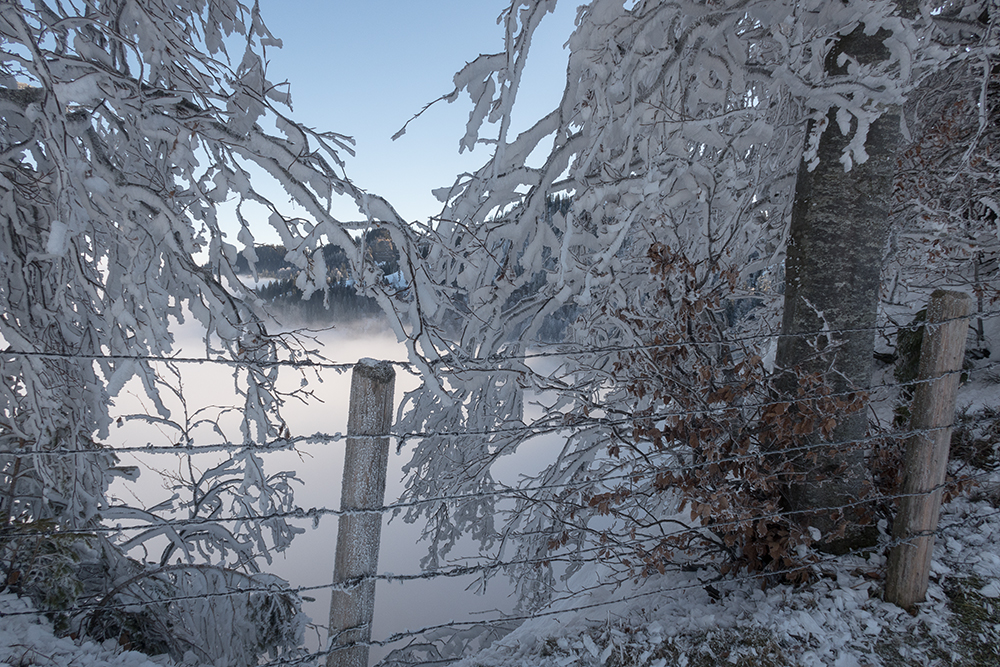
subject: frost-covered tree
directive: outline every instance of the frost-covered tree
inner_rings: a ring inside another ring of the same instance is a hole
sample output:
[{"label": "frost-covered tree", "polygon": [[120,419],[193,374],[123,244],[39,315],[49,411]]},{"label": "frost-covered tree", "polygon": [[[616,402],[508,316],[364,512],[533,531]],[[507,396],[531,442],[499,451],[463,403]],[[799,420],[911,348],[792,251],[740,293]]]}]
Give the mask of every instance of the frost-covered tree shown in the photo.
[{"label": "frost-covered tree", "polygon": [[[700,461],[698,449],[721,432],[698,426],[702,417],[735,400],[713,390],[733,381],[745,388],[738,399],[751,405],[762,398],[741,375],[767,353],[745,334],[773,332],[779,300],[773,295],[788,244],[788,222],[800,165],[807,171],[833,159],[841,170],[866,163],[868,133],[914,86],[954,56],[933,5],[905,17],[891,1],[688,0],[683,2],[594,0],[580,8],[569,46],[566,86],[559,106],[515,137],[510,134],[511,116],[535,31],[556,0],[514,0],[501,16],[506,35],[503,52],[478,57],[456,75],[452,100],[467,92],[474,106],[460,150],[488,144],[493,152],[484,167],[439,192],[445,203],[427,258],[414,278],[421,325],[410,334],[414,350],[435,372],[436,391],[410,395],[406,425],[424,433],[409,464],[408,497],[469,494],[469,502],[426,504],[406,516],[426,519],[432,566],[467,532],[495,551],[497,559],[520,561],[521,584],[544,595],[553,561],[585,557],[622,534],[634,536],[610,547],[642,567],[664,561],[642,557],[656,547],[682,496],[655,473]],[[522,478],[511,502],[497,503],[493,466],[542,430],[557,434],[563,444],[553,460]],[[556,360],[524,358],[546,318],[566,307],[577,315]],[[834,51],[845,35],[879,35],[884,51],[874,60]],[[566,215],[545,216],[545,201],[556,193],[573,199]],[[524,391],[535,393],[543,414],[525,430]],[[846,141],[832,154],[824,148],[830,113]],[[610,512],[613,521],[597,530],[593,518]],[[740,551],[727,537],[718,548]]]},{"label": "frost-covered tree", "polygon": [[[901,100],[884,100],[880,111],[860,137],[853,137],[852,116],[841,117],[841,105],[832,106],[822,121],[815,163],[799,165],[786,259],[782,333],[777,345],[776,364],[786,372],[782,382],[785,395],[795,397],[799,383],[790,370],[816,374],[837,393],[869,389],[879,301],[882,258],[889,236],[893,182],[902,143]],[[867,483],[864,448],[856,447],[848,451],[833,451],[802,462],[803,478],[790,483],[787,494],[792,511],[843,506],[864,497]],[[901,22],[875,28],[862,22],[848,34],[839,36],[826,55],[826,72],[832,81],[864,68],[878,68],[907,36],[909,23],[917,15],[917,2],[897,2]],[[834,441],[862,440],[868,431],[868,410],[855,406],[833,429]],[[863,510],[848,513],[851,520],[850,534],[830,545],[836,550],[851,548],[861,542],[874,543],[875,534],[863,527]],[[802,517],[825,534],[836,530],[842,509],[829,514],[822,512]],[[830,335],[803,335],[826,330],[838,332]]]},{"label": "frost-covered tree", "polygon": [[[977,52],[928,78],[908,99],[904,116],[912,134],[897,171],[893,219],[893,234],[886,274],[885,300],[898,307],[938,285],[968,289],[976,296],[980,313],[997,302],[996,264],[998,253],[996,227],[1000,206],[1000,175],[994,154],[998,139],[997,117],[1000,112],[1000,72],[993,54]],[[986,12],[974,17],[957,15],[955,40],[962,43],[995,42],[996,21],[993,14]],[[976,348],[985,347],[982,319],[978,320]]]},{"label": "frost-covered tree", "polygon": [[[953,85],[964,85],[973,91],[985,91],[989,81],[990,38],[988,12],[984,3],[951,3],[923,8],[933,18],[933,37],[940,46],[961,46],[950,63],[929,77],[916,76],[905,91],[910,102],[883,100],[879,115],[867,128],[862,145],[853,133],[857,121],[843,117],[838,103],[818,123],[825,128],[819,141],[816,164],[800,166],[790,224],[782,329],[775,357],[778,367],[818,374],[836,394],[870,389],[878,314],[882,296],[883,258],[887,253],[897,199],[917,196],[926,200],[948,199],[950,205],[989,210],[971,191],[961,192],[949,183],[970,172],[966,160],[983,145],[984,137],[968,131],[950,148],[963,158],[937,156],[913,163],[921,148],[906,150],[911,131],[925,144],[944,122],[933,116],[955,103]],[[790,485],[787,492],[790,508],[796,512],[847,505],[864,496],[869,483],[863,446],[825,454],[802,464],[803,478]],[[896,0],[901,24],[886,23],[876,31],[863,23],[848,34],[841,34],[827,55],[826,66],[833,82],[851,70],[878,69],[899,49],[899,40],[912,39],[905,22],[916,19],[921,3]],[[840,420],[833,432],[834,442],[862,441],[868,430],[868,413],[860,405]],[[845,510],[854,533],[830,546],[835,550],[874,540],[873,530],[861,528],[868,509]],[[840,512],[803,514],[812,524],[825,532],[835,529]],[[989,113],[987,97],[980,95],[963,109],[967,117],[979,117],[982,128]],[[913,276],[928,264],[911,255],[898,257],[895,265]],[[982,218],[965,226],[965,237],[988,235],[991,224]],[[948,245],[967,244],[958,226],[951,227]],[[783,383],[786,394],[795,396],[796,384],[787,374]],[[918,244],[925,255],[935,251],[927,235]],[[829,329],[839,333],[817,336],[797,335]],[[852,151],[860,149],[865,159],[861,164],[852,159]],[[897,225],[896,238],[913,231]],[[923,183],[919,196],[911,187]],[[908,193],[893,188],[899,182]]]},{"label": "frost-covered tree", "polygon": [[[268,220],[288,251],[286,259],[300,268],[298,287],[308,295],[327,281],[322,253],[312,251],[328,241],[343,246],[363,288],[378,272],[330,213],[331,200],[340,194],[353,198],[366,214],[374,210],[390,222],[400,222],[384,202],[358,189],[344,176],[341,154],[352,150],[346,136],[311,131],[288,118],[288,90],[266,78],[266,50],[280,45],[262,22],[258,9],[234,0],[20,0],[0,3],[0,332],[4,346],[0,359],[0,502],[5,532],[13,521],[77,531],[93,527],[107,509],[105,491],[113,459],[100,444],[109,429],[109,404],[130,378],[139,377],[162,419],[170,416],[157,391],[158,367],[147,359],[171,354],[171,323],[193,317],[203,324],[205,356],[232,362],[243,426],[226,469],[228,484],[239,483],[246,498],[226,509],[263,514],[285,507],[285,491],[275,492],[252,450],[287,438],[273,362],[296,353],[265,328],[257,302],[233,272],[239,252],[254,264],[252,219]],[[263,526],[246,522],[240,544],[256,551]],[[163,590],[182,590],[188,575],[176,575]],[[203,578],[204,591],[223,584],[223,575]],[[223,230],[225,218],[234,219],[235,246]],[[193,542],[178,540],[178,552],[190,557]],[[281,536],[264,548],[285,546]]]}]

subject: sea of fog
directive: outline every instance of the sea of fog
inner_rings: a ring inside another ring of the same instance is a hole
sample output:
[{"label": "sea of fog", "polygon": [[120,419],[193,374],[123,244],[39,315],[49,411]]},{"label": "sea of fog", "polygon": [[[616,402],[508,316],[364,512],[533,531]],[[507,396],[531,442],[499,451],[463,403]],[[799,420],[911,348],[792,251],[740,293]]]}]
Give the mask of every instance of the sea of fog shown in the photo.
[{"label": "sea of fog", "polygon": [[[463,578],[442,578],[401,583],[377,583],[373,639],[453,620],[486,620],[514,607],[510,585],[503,577],[492,578],[483,593],[475,576]],[[292,436],[346,432],[350,372],[281,370],[281,382],[289,388],[303,386],[315,395],[305,402],[290,401],[283,411]],[[303,508],[340,508],[344,440],[330,443],[302,445],[297,451],[264,454],[267,473],[293,469],[302,483],[295,488],[296,505]],[[273,563],[263,569],[286,579],[293,587],[326,585],[331,582],[337,533],[337,517],[324,516],[315,528],[310,520],[295,524],[305,529],[284,553],[275,554]],[[368,322],[311,332],[304,343],[332,362],[351,363],[361,358],[406,361],[406,349],[382,323]],[[169,478],[186,473],[189,458],[168,452],[153,454],[121,454],[121,464],[138,466],[141,474],[136,482],[115,482],[111,494],[122,502],[149,507],[170,497]],[[213,364],[181,364],[179,378],[188,416],[201,409],[205,417],[219,413],[215,406],[236,406],[231,367]],[[380,573],[418,574],[420,557],[426,553],[426,544],[417,544],[421,527],[387,517],[383,525],[379,569]],[[178,442],[178,432],[163,425],[125,419],[111,434],[113,446],[171,445]],[[112,416],[154,412],[138,381],[132,380],[114,401]],[[397,454],[395,442],[391,443],[385,503],[394,502],[403,488],[402,467],[411,455],[407,447]],[[176,350],[183,356],[204,356],[205,347],[196,325],[175,326]],[[306,593],[315,600],[306,602],[305,611],[319,627],[327,624],[330,596],[329,588]],[[397,367],[394,402],[397,408],[403,393],[419,386],[419,378]],[[195,445],[220,442],[219,434],[204,426],[193,431]],[[219,460],[219,454],[199,454],[190,461],[196,470],[205,470]],[[326,629],[310,629],[306,644],[313,651],[326,643]],[[240,441],[234,413],[219,420],[231,441]],[[174,421],[182,421],[185,410],[179,399],[167,396],[165,402]],[[476,556],[475,544],[461,545],[452,556]],[[373,660],[386,653],[386,649],[372,648]]]}]

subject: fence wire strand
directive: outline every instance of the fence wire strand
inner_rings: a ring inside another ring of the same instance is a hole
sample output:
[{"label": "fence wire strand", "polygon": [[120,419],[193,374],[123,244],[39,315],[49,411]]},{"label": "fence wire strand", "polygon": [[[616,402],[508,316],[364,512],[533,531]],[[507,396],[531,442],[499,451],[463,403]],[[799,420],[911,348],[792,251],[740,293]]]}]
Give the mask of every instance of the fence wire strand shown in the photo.
[{"label": "fence wire strand", "polygon": [[[487,625],[519,623],[527,620],[564,615],[573,615],[619,604],[620,600],[613,598],[559,609],[543,609],[529,613],[501,615],[495,618],[464,621],[454,620],[396,632],[382,638],[333,646],[292,658],[281,658],[262,663],[258,667],[290,667],[308,663],[355,646],[386,647],[404,640],[423,636],[434,631]],[[748,573],[725,577],[714,575],[708,579],[701,579],[697,573],[691,573],[694,581],[668,586],[657,586],[645,591],[630,592],[629,600],[680,593],[720,583],[736,585],[762,581],[774,581],[776,577],[799,572],[804,568],[820,569],[824,566],[872,552],[872,548],[857,548],[843,554],[824,556],[808,564],[768,571]],[[211,598],[239,596],[255,593],[293,593],[298,594],[328,589],[347,589],[335,583],[291,588],[249,587],[233,591],[173,597],[147,601],[108,604],[100,603],[78,605],[72,610],[79,613],[101,609],[125,609],[177,602],[196,601]],[[951,529],[951,525],[903,538],[892,538],[879,544],[877,550],[886,551],[894,547],[928,535],[939,535]],[[378,575],[366,578],[387,581],[397,581],[434,578],[440,576],[464,576],[467,572],[456,574],[427,572],[416,575]],[[24,610],[11,612],[0,612],[0,617],[27,616],[42,616],[45,610]],[[981,520],[1000,515],[1000,510],[978,514],[976,518]],[[589,591],[567,592],[562,599],[571,599]],[[616,587],[617,581],[603,585]],[[356,629],[344,628],[340,633]]]},{"label": "fence wire strand", "polygon": [[[943,372],[930,378],[884,383],[865,389],[854,389],[815,395],[779,397],[770,400],[731,404],[714,404],[695,409],[679,410],[668,409],[649,413],[609,417],[577,416],[558,422],[545,421],[501,427],[446,431],[436,430],[399,432],[391,431],[386,435],[397,440],[401,449],[408,440],[420,439],[510,435],[535,436],[556,433],[564,433],[602,427],[612,428],[640,423],[655,423],[673,418],[697,416],[731,410],[755,410],[784,405],[792,406],[811,403],[820,400],[853,398],[867,393],[866,402],[875,402],[872,392],[915,387],[921,384],[930,384],[948,376],[982,374],[1000,366],[999,360],[974,369]],[[209,453],[248,449],[262,453],[295,450],[301,445],[335,443],[348,439],[350,434],[336,432],[275,438],[264,443],[248,442],[241,443],[227,442],[202,444],[178,443],[167,445],[143,445],[84,448],[57,447],[45,450],[21,449],[0,449],[0,455],[20,456],[37,455],[91,455],[101,452],[144,454],[159,453],[178,455]]]},{"label": "fence wire strand", "polygon": [[[224,592],[159,598],[144,602],[96,603],[73,606],[74,613],[102,609],[125,609],[136,606],[146,606],[206,598],[241,596],[251,593],[300,593],[324,590],[349,591],[368,581],[400,582],[459,577],[486,572],[494,572],[511,566],[561,560],[575,562],[573,551],[563,554],[549,555],[532,559],[505,561],[491,559],[485,564],[455,566],[439,571],[433,570],[410,574],[384,573],[357,577],[347,581],[285,588],[272,586],[242,588]],[[821,510],[782,510],[703,525],[694,525],[670,535],[699,534],[705,531],[816,512]],[[950,484],[946,482],[926,491],[911,493],[882,494],[835,506],[820,508],[826,512],[835,512],[852,509],[866,505],[933,495],[948,488]],[[904,539],[892,538],[889,542],[866,548],[860,551],[883,550],[925,535],[936,535],[949,528],[945,526],[935,530],[916,533]],[[760,576],[773,576],[800,571],[816,564],[812,562],[789,569],[765,571],[742,579],[754,579]],[[974,481],[995,475],[997,471],[983,471],[966,477],[961,481]],[[211,567],[204,564],[179,563],[175,566],[168,566],[179,570]],[[16,612],[0,612],[0,616],[40,614],[37,610]],[[979,514],[977,518],[986,518],[1000,514],[1000,509],[983,514]],[[359,510],[351,513],[372,513],[380,510]],[[80,534],[73,531],[53,534]],[[732,580],[741,581],[739,575]],[[660,536],[647,538],[652,541]],[[594,547],[599,551],[605,547]]]},{"label": "fence wire strand", "polygon": [[[314,523],[327,516],[337,517],[392,513],[420,506],[452,502],[465,502],[488,499],[501,500],[530,500],[528,494],[546,491],[569,491],[600,487],[610,490],[616,488],[608,483],[633,481],[643,471],[635,471],[614,475],[603,475],[598,479],[587,479],[557,483],[528,485],[520,487],[498,484],[495,490],[481,491],[399,501],[370,509],[297,508],[293,510],[254,515],[198,517],[183,519],[167,519],[153,523],[89,527],[76,530],[62,529],[55,531],[22,531],[19,535],[49,538],[64,534],[88,535],[151,530],[163,528],[184,528],[216,523],[263,522],[281,519],[308,520]],[[825,451],[882,444],[888,440],[899,440],[934,434],[969,422],[953,422],[945,426],[877,434],[858,439],[835,441],[824,441],[778,449],[770,449],[701,461],[658,466],[661,472],[691,472],[705,467],[802,454],[814,451]],[[984,417],[970,423],[994,423],[994,418]],[[136,509],[129,506],[110,506],[106,511],[120,509]],[[83,450],[79,453],[95,454],[95,450]],[[40,455],[47,455],[51,452],[33,452]],[[667,454],[674,459],[679,457],[673,454]]]},{"label": "fence wire strand", "polygon": [[[987,318],[1000,315],[1000,309],[930,323],[892,324],[830,330],[816,330],[786,334],[776,331],[772,331],[718,338],[695,339],[658,343],[643,343],[540,351],[517,354],[497,354],[481,357],[444,356],[431,362],[437,367],[451,360],[469,364],[486,364],[478,370],[496,370],[495,364],[502,362],[521,361],[552,357],[597,356],[611,353],[630,352],[651,349],[668,349],[694,345],[706,345],[746,343],[777,338],[802,338],[859,333],[899,331],[941,326],[952,321]],[[279,359],[268,361],[219,357],[206,357],[115,354],[107,353],[49,352],[13,349],[9,348],[0,352],[0,357],[11,356],[89,361],[121,361],[184,364],[219,364],[229,366],[269,368],[281,367],[344,371],[352,369],[358,362],[340,362],[288,359]],[[412,370],[413,363],[402,361],[388,361],[393,365]],[[477,370],[463,366],[461,370]],[[565,348],[567,344],[552,344]]]}]

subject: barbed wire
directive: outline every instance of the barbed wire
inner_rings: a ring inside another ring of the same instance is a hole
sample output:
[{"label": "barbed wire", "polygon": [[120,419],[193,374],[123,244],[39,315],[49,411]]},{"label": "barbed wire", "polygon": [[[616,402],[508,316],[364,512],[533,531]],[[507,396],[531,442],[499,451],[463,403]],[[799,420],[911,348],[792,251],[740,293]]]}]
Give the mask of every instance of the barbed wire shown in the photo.
[{"label": "barbed wire", "polygon": [[[779,331],[744,334],[726,337],[685,340],[657,343],[641,343],[629,345],[588,346],[570,350],[565,349],[508,355],[499,353],[483,357],[463,357],[451,354],[430,361],[432,367],[439,367],[449,360],[475,364],[480,363],[494,364],[506,361],[523,361],[550,357],[595,356],[612,353],[638,351],[648,349],[667,349],[695,345],[709,345],[746,343],[774,338],[807,338],[858,333],[898,331],[941,326],[953,321],[1000,316],[999,309],[933,322],[920,322],[908,324],[892,324],[840,329],[824,329],[784,334]],[[106,353],[48,352],[13,349],[0,350],[0,357],[7,356],[93,361],[121,361],[186,364],[216,364],[241,367],[250,366],[264,368],[282,367],[345,371],[354,368],[360,362],[337,362],[288,359],[260,360],[219,357],[200,357]],[[387,361],[392,365],[413,370],[415,365],[407,361]],[[497,370],[492,367],[470,368],[463,366],[459,370]],[[565,343],[555,345],[565,348]]]},{"label": "barbed wire", "polygon": [[[395,512],[431,503],[464,502],[480,499],[523,500],[537,492],[605,487],[616,481],[636,480],[636,471],[621,474],[550,484],[539,484],[401,501],[373,509],[347,509],[311,508],[244,516],[177,519],[123,526],[103,526],[80,530],[18,531],[17,536],[48,537],[192,527],[230,522],[262,522],[291,519],[318,522],[321,517]],[[282,588],[252,586],[229,591],[159,598],[147,601],[74,605],[69,611],[75,614],[100,609],[125,609],[255,593],[299,594],[323,590],[350,590],[368,581],[402,582],[445,577],[451,578],[483,575],[506,568],[556,562],[587,562],[585,558],[608,548],[600,546],[529,559],[502,560],[496,557],[488,562],[454,566],[428,572],[404,574],[381,573],[337,583]],[[608,428],[722,411],[756,409],[858,395],[858,389],[818,396],[784,398],[730,406],[722,405],[690,410],[666,410],[646,415],[582,418],[571,423],[538,423],[469,431],[419,431],[388,434],[402,443],[409,439],[557,433],[600,427]],[[320,433],[276,439],[262,445],[243,443],[151,445],[102,449],[0,450],[0,455],[81,455],[101,453],[146,453],[167,452],[177,454],[215,453],[247,448],[262,453],[290,450],[304,444],[338,442],[350,435]],[[818,442],[791,448],[770,450],[662,468],[674,472],[771,456],[784,456],[816,450],[863,445],[932,433],[959,425],[977,425],[996,420],[986,416],[941,427],[883,434],[839,442]],[[83,355],[7,352],[0,354],[60,358],[181,363],[217,363],[234,366],[313,368],[341,372],[359,365],[305,360],[278,360],[267,362],[217,358],[165,357],[140,357],[125,355]],[[934,494],[948,487],[947,482],[922,493],[880,494],[837,506],[804,510],[783,510],[690,527],[672,534],[683,535],[818,512],[840,512],[866,505]],[[698,344],[728,343],[778,337],[780,332],[716,341],[694,341],[544,352],[474,359],[486,363],[547,357],[624,352]],[[382,639],[336,646],[298,658],[263,663],[264,667],[288,666],[311,661],[355,645],[384,646],[441,629],[481,625],[483,620],[450,622],[394,633]],[[616,601],[599,601],[570,608],[497,618],[494,622],[517,622],[542,616],[575,613],[605,606]],[[803,567],[738,575],[726,581],[745,582],[799,572]],[[865,391],[878,391],[936,381],[941,377],[970,372],[959,370],[922,380],[881,384]],[[636,598],[703,587],[706,581],[635,594]],[[873,327],[795,334],[801,337],[871,331]],[[637,540],[622,542],[622,548],[640,548],[645,541],[657,540],[658,536],[642,536]],[[964,476],[961,481],[975,481],[994,474],[993,470]],[[1000,362],[991,362],[971,370],[982,374],[1000,366]],[[919,535],[878,545],[878,550],[906,542]],[[33,615],[38,611],[0,612],[0,616]],[[806,565],[813,566],[843,558],[838,555]],[[920,535],[938,535],[951,527],[944,526]],[[392,365],[413,369],[412,363],[395,361]],[[922,323],[893,327],[898,329],[928,326]],[[999,513],[994,512],[977,516],[984,519]],[[859,549],[849,555],[872,550]]]},{"label": "barbed wire", "polygon": [[[951,322],[976,318],[981,319],[1000,315],[1000,310],[992,310],[961,317],[947,318],[937,322],[917,322],[909,324],[891,324],[852,328],[815,330],[785,334],[779,331],[772,331],[738,335],[730,337],[684,340],[659,343],[643,343],[632,345],[615,345],[595,347],[583,347],[573,350],[562,350],[529,352],[518,355],[492,355],[486,358],[470,358],[475,361],[510,360],[527,360],[550,357],[605,354],[615,352],[629,352],[647,349],[667,349],[692,345],[720,345],[751,342],[776,338],[812,338],[823,336],[859,333],[916,330],[926,327],[939,327]],[[565,342],[553,345],[566,346]]]},{"label": "barbed wire", "polygon": [[[122,592],[127,601],[77,604],[59,611],[76,615],[99,610],[120,610],[133,611],[138,608],[248,595],[254,593],[274,595],[292,594],[299,595],[327,590],[351,590],[367,581],[402,582],[485,575],[509,567],[522,565],[587,562],[592,554],[607,550],[606,545],[559,554],[548,554],[540,558],[502,561],[496,558],[486,563],[455,566],[434,571],[409,574],[382,573],[340,582],[291,587],[260,586],[254,585],[227,590],[144,600],[135,598],[139,593],[130,589]],[[427,633],[500,624],[509,625],[532,619],[589,612],[619,603],[621,599],[608,599],[521,614],[504,614],[491,619],[455,620],[394,632],[381,638],[341,644],[328,643],[326,648],[295,657],[284,657],[262,663],[263,667],[287,667],[309,663],[354,646],[387,647],[408,639],[424,637]],[[715,574],[708,579],[693,573],[694,581],[632,592],[625,599],[630,602],[646,597],[668,595],[719,584],[731,586],[760,581],[774,581],[781,576],[817,568],[874,550],[870,548],[857,548],[845,555],[825,556],[816,561],[784,568],[725,576]],[[723,528],[727,525],[745,524],[803,512],[773,512],[705,526],[693,526],[677,534]],[[946,485],[939,486],[921,493],[883,495],[820,510],[825,511],[842,511],[864,504],[927,495],[942,490]],[[904,538],[883,539],[874,549],[883,552],[892,547],[926,535],[941,535],[955,527],[950,523]],[[36,616],[46,611],[0,612],[0,616]],[[623,544],[624,548],[640,548],[643,541],[657,541],[658,535]],[[998,515],[1000,511],[977,512],[971,519],[982,521]],[[700,570],[715,571],[721,560],[700,564]],[[671,569],[679,571],[698,561],[674,563]],[[631,577],[614,571],[614,579],[609,585],[618,585],[622,576]],[[565,595],[565,599],[593,592],[588,589]],[[996,471],[982,471],[971,477],[991,476]],[[340,634],[354,628],[344,628],[334,635],[334,639]]]},{"label": "barbed wire", "polygon": [[[796,396],[783,396],[764,401],[740,403],[707,405],[698,409],[676,410],[662,410],[649,413],[610,417],[581,416],[564,413],[566,421],[555,424],[546,424],[542,426],[522,425],[475,430],[392,432],[388,435],[403,441],[415,438],[485,436],[533,432],[537,434],[572,430],[576,428],[589,428],[595,426],[622,426],[640,422],[654,423],[672,418],[696,416],[730,410],[751,410],[786,405],[790,406],[813,403],[819,400],[856,397],[864,393],[897,388],[909,388],[924,384],[931,384],[946,377],[967,374],[967,370],[960,369],[941,373],[929,378],[882,384],[865,389],[851,389],[823,394]],[[1000,360],[978,370],[983,373],[994,367],[1000,367]]]},{"label": "barbed wire", "polygon": [[[661,411],[609,417],[601,417],[564,414],[563,421],[556,423],[549,421],[479,429],[465,429],[450,431],[391,431],[384,436],[399,440],[399,448],[405,446],[406,441],[416,439],[527,434],[541,435],[601,427],[615,428],[640,422],[652,423],[678,417],[689,417],[731,410],[753,410],[784,405],[790,406],[813,403],[819,400],[857,397],[862,394],[933,383],[945,377],[975,373],[985,373],[1000,366],[1000,359],[974,369],[960,369],[941,373],[929,378],[884,383],[865,389],[851,389],[824,394],[776,397],[770,400],[724,405],[720,403],[694,409]],[[262,444],[251,442],[232,442],[203,444],[177,443],[166,445],[144,445],[85,448],[56,447],[44,450],[20,449],[0,449],[0,455],[20,456],[37,455],[91,455],[104,452],[119,453],[155,453],[186,454],[215,453],[243,449],[263,453],[297,449],[300,444],[315,443],[334,443],[354,436],[348,433],[337,432],[275,438]],[[869,395],[868,402],[875,402]]]},{"label": "barbed wire", "polygon": [[[420,637],[428,633],[442,630],[503,623],[510,624],[533,619],[586,612],[622,603],[621,599],[612,598],[556,609],[542,609],[528,613],[502,615],[495,618],[460,621],[453,620],[393,633],[381,639],[345,643],[292,658],[280,658],[262,663],[259,667],[289,667],[310,662],[355,646],[385,647],[409,638]],[[693,581],[632,592],[626,597],[628,601],[703,588],[714,584],[741,585],[749,582],[774,581],[783,575],[797,574],[805,569],[815,569],[853,557],[865,555],[875,550],[884,552],[896,546],[909,543],[921,537],[936,536],[952,529],[954,525],[948,524],[931,531],[923,531],[904,538],[892,538],[882,541],[875,547],[858,547],[843,554],[823,556],[811,562],[778,569],[729,575],[715,575],[709,579],[703,579],[696,573],[691,573]],[[337,589],[338,583],[292,588],[250,587],[224,592],[211,592],[153,600],[111,604],[99,603],[76,605],[70,611],[77,613],[95,610],[130,609],[174,602],[196,601],[256,593],[274,594],[311,592],[323,589]],[[450,574],[429,572],[416,575],[376,575],[364,579],[394,580],[431,578]],[[0,612],[0,617],[42,615],[45,610],[21,610],[12,612]],[[976,518],[982,520],[1000,515],[1000,510],[977,514]],[[591,588],[577,593],[569,592],[561,599],[566,600],[583,593],[592,593]],[[616,579],[602,586],[617,587],[621,582]],[[357,628],[344,628],[337,633],[341,634]]]},{"label": "barbed wire", "polygon": [[340,432],[334,433],[316,433],[309,435],[282,437],[259,444],[254,442],[242,443],[235,442],[202,444],[182,443],[163,445],[105,446],[90,448],[69,448],[57,447],[50,449],[0,449],[0,455],[19,456],[85,455],[106,454],[170,453],[182,455],[227,452],[235,450],[247,450],[262,454],[267,453],[296,450],[302,444],[327,444],[345,440],[350,436]]},{"label": "barbed wire", "polygon": [[[166,528],[188,528],[215,523],[262,522],[277,520],[308,520],[314,523],[327,516],[335,517],[392,513],[415,507],[451,502],[465,502],[489,499],[500,500],[524,500],[530,494],[545,491],[570,491],[598,487],[614,489],[611,483],[622,481],[634,481],[637,476],[644,476],[648,471],[635,469],[616,475],[602,474],[598,477],[564,482],[520,486],[499,485],[493,490],[445,495],[399,501],[376,508],[355,509],[303,508],[260,514],[252,514],[228,517],[194,517],[128,525],[102,526],[72,529],[21,531],[19,535],[47,538],[67,534],[86,535],[141,531]],[[985,416],[976,420],[952,422],[948,425],[871,435],[858,439],[814,442],[795,446],[769,449],[686,463],[680,462],[670,465],[659,461],[656,470],[661,473],[677,473],[692,472],[703,468],[771,458],[789,458],[815,451],[841,451],[847,448],[861,449],[891,440],[900,440],[929,435],[964,425],[995,422],[996,418]],[[146,511],[138,508],[115,505],[104,511],[119,510]],[[668,456],[676,459],[688,453],[667,452]],[[137,520],[122,517],[117,520],[133,521]],[[95,450],[84,450],[92,455]],[[620,467],[630,462],[624,461]],[[594,469],[595,474],[602,472]]]},{"label": "barbed wire", "polygon": [[[222,357],[204,357],[114,354],[93,354],[70,352],[62,353],[56,352],[22,351],[9,349],[0,351],[0,357],[11,356],[34,358],[91,361],[116,361],[182,364],[216,364],[229,366],[269,368],[282,367],[344,371],[353,369],[362,362],[341,362],[317,361],[310,359],[281,359],[269,360],[237,359]],[[409,362],[388,360],[384,362],[399,367],[410,368],[414,366]]]},{"label": "barbed wire", "polygon": [[[483,624],[482,620],[469,621],[453,621],[395,633],[383,639],[347,643],[316,652],[307,657],[290,661],[274,661],[264,664],[259,667],[274,667],[297,664],[356,646],[383,647],[410,637],[420,636],[433,631],[455,627],[463,627]],[[807,565],[738,575],[726,580],[729,584],[741,584],[749,582],[770,581],[785,574],[795,574],[805,569],[821,567],[854,556],[861,556],[874,550],[870,548],[857,548],[840,555],[824,557]],[[611,598],[567,608],[543,610],[517,615],[509,615],[498,618],[495,622],[521,622],[541,618],[578,613],[620,604],[621,600]],[[636,592],[628,597],[628,601],[701,588],[721,581],[717,580],[699,581],[658,588],[652,590]],[[942,529],[935,531],[925,531],[906,538],[893,538],[879,545],[879,549],[890,549],[928,535],[937,535]],[[616,581],[605,584],[610,587],[621,583]]]},{"label": "barbed wire", "polygon": [[[485,564],[458,566],[438,571],[433,570],[414,574],[402,574],[388,573],[359,576],[343,582],[334,582],[315,585],[283,588],[267,587],[246,587],[223,592],[157,598],[149,601],[113,603],[101,602],[73,606],[75,612],[102,609],[124,608],[186,601],[208,597],[224,597],[254,593],[299,593],[326,590],[350,591],[369,581],[403,582],[415,580],[459,577],[486,572],[492,572],[513,566],[565,561],[576,562],[573,551],[562,554],[548,554],[532,559],[501,561],[494,559]],[[683,536],[776,519],[825,512],[841,512],[863,506],[908,498],[931,496],[948,488],[951,483],[945,482],[922,492],[882,494],[834,506],[797,510],[781,510],[702,525],[694,525],[675,532],[671,536]],[[211,569],[217,566],[207,564],[179,563],[171,567],[175,569]],[[899,542],[903,542],[924,535],[936,535],[949,527],[940,525],[936,530],[917,533]],[[971,481],[994,475],[997,471],[983,471],[966,477],[961,481]],[[23,611],[19,612],[0,612],[0,616],[27,615],[38,612]],[[980,519],[998,515],[1000,510],[978,514]],[[775,576],[783,571],[767,570],[760,576]],[[787,572],[796,572],[812,564],[807,562]],[[645,541],[660,541],[664,536],[646,537]],[[624,542],[625,546],[639,545],[643,540]],[[607,546],[598,546],[589,551],[607,551]],[[874,547],[868,547],[862,551],[872,551]],[[58,534],[78,534],[73,531]],[[880,544],[877,548],[882,550],[886,546]],[[149,576],[157,574],[154,569]],[[369,513],[378,510],[365,510]]]}]

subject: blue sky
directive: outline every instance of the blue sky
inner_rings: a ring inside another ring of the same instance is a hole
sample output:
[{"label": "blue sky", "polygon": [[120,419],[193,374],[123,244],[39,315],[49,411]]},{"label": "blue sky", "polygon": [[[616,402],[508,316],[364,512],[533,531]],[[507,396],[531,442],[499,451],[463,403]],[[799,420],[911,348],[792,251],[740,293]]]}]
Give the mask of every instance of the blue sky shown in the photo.
[{"label": "blue sky", "polygon": [[[393,143],[391,136],[425,104],[452,90],[452,75],[480,53],[499,52],[503,47],[503,28],[495,22],[507,0],[325,0],[259,0],[264,22],[285,43],[281,50],[268,49],[268,76],[273,82],[290,81],[294,118],[308,126],[355,137],[357,157],[347,160],[348,176],[359,186],[386,197],[407,220],[425,220],[441,210],[429,190],[451,184],[456,174],[480,167],[489,158],[485,146],[460,156],[457,149],[471,106],[466,96],[451,104],[440,102],[409,126],[405,135]],[[577,3],[566,0],[556,15],[549,15],[536,37],[514,119],[515,130],[522,129],[556,106],[564,86],[567,52],[562,48],[572,29]],[[348,220],[360,218],[353,206],[334,211]]]}]

